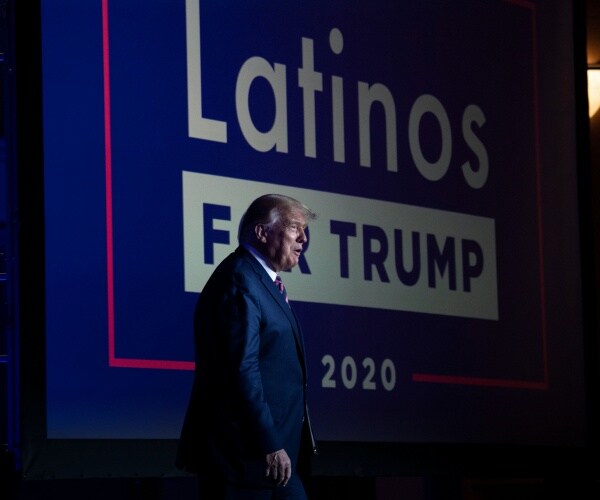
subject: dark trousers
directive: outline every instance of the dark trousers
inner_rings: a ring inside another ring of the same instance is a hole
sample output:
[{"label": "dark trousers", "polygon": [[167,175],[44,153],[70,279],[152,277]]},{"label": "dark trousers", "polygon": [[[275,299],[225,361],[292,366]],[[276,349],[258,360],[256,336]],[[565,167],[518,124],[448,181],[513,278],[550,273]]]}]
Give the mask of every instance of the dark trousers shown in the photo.
[{"label": "dark trousers", "polygon": [[297,474],[293,474],[288,483],[285,487],[281,486],[270,488],[263,488],[246,486],[229,483],[216,479],[210,479],[203,477],[198,477],[198,486],[199,500],[307,500],[306,493],[302,482]]}]

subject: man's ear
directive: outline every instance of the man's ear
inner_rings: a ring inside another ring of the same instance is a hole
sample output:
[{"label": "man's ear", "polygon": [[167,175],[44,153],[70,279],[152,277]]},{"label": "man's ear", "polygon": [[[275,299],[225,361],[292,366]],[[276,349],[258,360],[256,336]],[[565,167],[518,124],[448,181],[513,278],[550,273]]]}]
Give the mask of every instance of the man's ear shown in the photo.
[{"label": "man's ear", "polygon": [[267,242],[267,235],[268,231],[267,230],[263,224],[258,224],[254,227],[254,231],[256,236],[257,241],[261,242],[263,244]]}]

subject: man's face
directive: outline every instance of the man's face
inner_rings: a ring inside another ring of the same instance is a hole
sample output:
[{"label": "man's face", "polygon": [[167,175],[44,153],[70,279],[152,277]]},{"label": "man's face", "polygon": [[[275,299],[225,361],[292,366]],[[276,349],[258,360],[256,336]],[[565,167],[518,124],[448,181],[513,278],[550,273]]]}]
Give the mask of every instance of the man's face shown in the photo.
[{"label": "man's face", "polygon": [[283,271],[289,269],[297,265],[302,251],[302,246],[307,240],[305,231],[306,227],[306,221],[301,211],[292,209],[291,211],[283,214],[278,222],[273,225],[270,229],[264,229],[260,237],[263,244],[263,251],[271,268],[277,272]]}]

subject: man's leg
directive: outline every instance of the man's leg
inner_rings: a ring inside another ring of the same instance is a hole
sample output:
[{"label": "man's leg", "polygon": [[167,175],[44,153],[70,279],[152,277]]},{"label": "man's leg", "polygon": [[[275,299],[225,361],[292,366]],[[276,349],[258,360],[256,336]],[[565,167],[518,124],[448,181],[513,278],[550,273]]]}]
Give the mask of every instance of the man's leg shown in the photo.
[{"label": "man's leg", "polygon": [[273,500],[307,500],[307,496],[302,482],[297,474],[292,474],[292,475],[288,483],[285,487],[278,487],[273,490]]}]

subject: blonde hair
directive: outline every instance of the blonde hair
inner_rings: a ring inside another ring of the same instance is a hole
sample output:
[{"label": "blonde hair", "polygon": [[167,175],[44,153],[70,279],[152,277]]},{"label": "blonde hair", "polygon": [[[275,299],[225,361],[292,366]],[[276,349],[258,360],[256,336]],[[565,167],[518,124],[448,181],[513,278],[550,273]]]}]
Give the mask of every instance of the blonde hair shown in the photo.
[{"label": "blonde hair", "polygon": [[303,215],[307,223],[313,220],[317,217],[315,212],[299,201],[289,196],[278,194],[265,194],[254,200],[250,205],[242,217],[240,223],[238,233],[238,239],[239,243],[252,243],[255,236],[255,227],[260,224],[270,227],[279,222],[282,217],[294,210],[300,211]]}]

